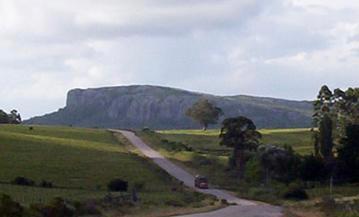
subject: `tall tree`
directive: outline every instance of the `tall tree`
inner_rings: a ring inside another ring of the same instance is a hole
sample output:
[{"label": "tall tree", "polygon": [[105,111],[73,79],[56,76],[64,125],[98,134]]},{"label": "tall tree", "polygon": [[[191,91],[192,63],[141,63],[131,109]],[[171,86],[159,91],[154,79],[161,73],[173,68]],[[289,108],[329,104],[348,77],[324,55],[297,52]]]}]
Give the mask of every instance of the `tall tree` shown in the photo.
[{"label": "tall tree", "polygon": [[315,127],[317,127],[322,118],[323,118],[324,114],[332,114],[333,110],[334,102],[334,96],[332,92],[327,85],[323,85],[320,90],[317,97],[316,101],[314,101],[314,107],[313,122]]},{"label": "tall tree", "polygon": [[326,162],[329,162],[333,157],[333,122],[329,115],[325,113],[322,119],[319,124],[319,137],[320,153],[323,158]]},{"label": "tall tree", "polygon": [[217,107],[208,100],[206,99],[201,99],[195,103],[186,111],[186,115],[190,117],[201,124],[203,126],[203,130],[207,130],[209,124],[215,124],[217,123],[220,116],[223,115],[223,110],[222,112],[221,108]]},{"label": "tall tree", "polygon": [[221,138],[220,144],[229,147],[233,148],[233,153],[232,158],[233,156],[235,166],[238,170],[239,177],[243,178],[246,163],[247,159],[246,153],[256,149],[259,143],[259,139],[261,138],[261,134],[256,130],[256,127],[252,120],[242,116],[238,117],[225,119],[222,124],[220,135],[220,140]]},{"label": "tall tree", "polygon": [[9,117],[9,123],[14,124],[20,124],[22,121],[20,113],[18,113],[18,111],[14,109],[10,112]]},{"label": "tall tree", "polygon": [[340,90],[342,89],[335,89],[334,91],[335,105],[335,110],[337,114],[337,119],[338,125],[337,123],[338,135],[341,137],[345,137],[345,131],[347,126],[352,125],[359,124],[359,88],[349,88],[345,91]]},{"label": "tall tree", "polygon": [[346,137],[342,139],[341,143],[342,145],[338,150],[338,158],[339,160],[342,164],[342,170],[343,175],[350,179],[352,181],[359,181],[359,125],[350,125],[346,127]]},{"label": "tall tree", "polygon": [[314,137],[318,140],[314,141],[318,144],[314,144],[316,153],[319,149],[320,154],[324,160],[328,162],[332,159],[333,153],[332,148],[333,150],[333,129],[335,125],[332,121],[336,119],[336,115],[334,107],[335,99],[332,91],[325,85],[321,87],[317,99],[314,103],[314,107],[313,122],[315,127],[319,127],[319,132],[313,131],[314,135]]}]

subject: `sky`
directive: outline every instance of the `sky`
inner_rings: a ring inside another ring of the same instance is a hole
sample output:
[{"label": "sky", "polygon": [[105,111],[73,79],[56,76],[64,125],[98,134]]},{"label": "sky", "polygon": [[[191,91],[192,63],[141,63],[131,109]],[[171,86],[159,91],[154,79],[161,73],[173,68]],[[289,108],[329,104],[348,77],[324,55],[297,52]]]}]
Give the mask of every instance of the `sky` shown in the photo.
[{"label": "sky", "polygon": [[51,112],[65,106],[67,91],[74,88],[83,88],[140,84],[161,85],[220,95],[234,95],[243,94],[301,100],[314,99],[321,85],[326,84],[333,88],[345,88],[359,85],[359,0],[170,0],[66,0],[59,1],[37,0],[0,0],[0,108],[8,111],[13,108],[18,109],[24,118]]}]

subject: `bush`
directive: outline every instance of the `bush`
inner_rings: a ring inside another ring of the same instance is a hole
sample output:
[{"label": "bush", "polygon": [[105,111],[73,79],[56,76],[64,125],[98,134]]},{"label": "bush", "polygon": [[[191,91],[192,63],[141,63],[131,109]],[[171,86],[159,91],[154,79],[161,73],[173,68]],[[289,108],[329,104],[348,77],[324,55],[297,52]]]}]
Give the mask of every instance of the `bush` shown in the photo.
[{"label": "bush", "polygon": [[203,166],[212,165],[214,163],[213,160],[214,159],[210,159],[204,156],[197,154],[193,156],[192,163],[193,161],[196,165]]},{"label": "bush", "polygon": [[34,216],[51,217],[73,217],[75,214],[75,208],[65,202],[65,200],[61,198],[55,198],[54,200],[50,202],[51,203],[47,205],[39,204],[34,204],[30,206],[30,212],[35,214],[34,215]]},{"label": "bush", "polygon": [[30,186],[34,186],[35,184],[36,183],[32,180],[24,177],[17,177],[10,183],[17,185]]},{"label": "bush", "polygon": [[39,186],[45,188],[52,188],[53,187],[53,183],[48,181],[43,180],[40,184]]},{"label": "bush", "polygon": [[253,157],[246,163],[245,176],[246,181],[249,183],[259,183],[262,181],[263,181],[264,172],[260,160],[255,157]]},{"label": "bush", "polygon": [[281,182],[288,183],[295,180],[299,177],[299,168],[301,164],[301,159],[293,150],[290,146],[279,147],[274,145],[261,145],[258,149],[259,154],[259,158],[263,167],[265,171],[269,171],[268,172],[269,177]]},{"label": "bush", "polygon": [[110,191],[121,192],[126,192],[128,189],[128,182],[126,181],[124,181],[120,179],[115,179],[111,181],[110,182],[107,187],[108,187],[109,192]]},{"label": "bush", "polygon": [[98,209],[95,201],[87,201],[85,202],[75,202],[74,204],[75,210],[76,208],[75,216],[90,215],[96,215],[96,216],[101,214],[101,213]]},{"label": "bush", "polygon": [[301,200],[305,200],[309,198],[306,192],[300,184],[296,183],[291,183],[293,184],[290,184],[287,190],[283,193],[283,197],[284,199]]},{"label": "bush", "polygon": [[188,145],[181,142],[171,141],[170,141],[166,139],[162,139],[161,141],[161,145],[167,150],[172,151],[193,151],[193,148]]},{"label": "bush", "polygon": [[154,133],[154,131],[147,127],[144,127],[142,130],[142,132],[149,133]]},{"label": "bush", "polygon": [[308,156],[305,156],[301,164],[300,169],[300,175],[302,180],[305,181],[321,181],[325,180],[328,176],[328,172],[322,159],[316,157],[312,155]]},{"label": "bush", "polygon": [[23,217],[24,215],[24,210],[19,203],[16,202],[12,200],[10,196],[6,195],[2,195],[0,201],[0,216],[3,217]]}]

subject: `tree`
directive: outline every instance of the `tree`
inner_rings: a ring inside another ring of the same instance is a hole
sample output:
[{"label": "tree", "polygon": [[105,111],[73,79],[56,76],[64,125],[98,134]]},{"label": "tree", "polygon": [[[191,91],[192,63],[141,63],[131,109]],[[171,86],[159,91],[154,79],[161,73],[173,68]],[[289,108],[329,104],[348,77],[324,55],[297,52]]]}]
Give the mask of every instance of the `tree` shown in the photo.
[{"label": "tree", "polygon": [[223,111],[218,107],[214,106],[209,100],[205,99],[201,99],[195,103],[186,111],[186,115],[190,117],[201,124],[203,126],[203,130],[207,130],[209,124],[215,124],[217,123],[220,116],[223,115]]},{"label": "tree", "polygon": [[337,114],[337,119],[338,124],[337,125],[338,135],[341,137],[345,137],[345,131],[347,126],[352,125],[359,124],[359,88],[349,88],[345,91],[340,90],[339,88],[334,90],[335,107],[335,111]]},{"label": "tree", "polygon": [[323,85],[320,90],[318,94],[317,99],[314,103],[314,107],[313,122],[315,126],[318,126],[319,123],[325,114],[329,114],[333,111],[334,101],[334,96],[332,92],[327,85]]},{"label": "tree", "polygon": [[278,181],[289,183],[294,180],[298,178],[299,174],[299,168],[301,163],[300,158],[293,150],[290,146],[280,147],[273,145],[262,145],[258,147],[258,154],[261,164],[265,171],[266,181],[267,183],[270,177]]},{"label": "tree", "polygon": [[313,155],[303,156],[303,160],[300,167],[300,175],[304,182],[305,181],[324,181],[327,177],[328,179],[328,172],[325,166],[323,159],[318,157],[318,156]]},{"label": "tree", "polygon": [[319,137],[320,153],[323,158],[326,162],[330,161],[333,157],[333,131],[332,133],[333,127],[333,122],[329,115],[325,114],[320,122],[319,129]]},{"label": "tree", "polygon": [[220,135],[220,145],[222,145],[233,148],[233,154],[232,156],[234,165],[233,166],[237,168],[239,177],[243,178],[245,167],[246,161],[248,160],[246,155],[248,151],[252,151],[256,149],[259,143],[259,139],[261,138],[261,134],[256,130],[256,127],[252,120],[242,116],[234,118],[228,118],[223,121],[221,130]]},{"label": "tree", "polygon": [[344,176],[348,178],[352,181],[359,181],[359,125],[351,125],[346,127],[346,137],[341,140],[342,147],[338,148],[338,159],[339,161],[342,165],[342,171],[341,171]]},{"label": "tree", "polygon": [[7,113],[6,113],[2,110],[0,110],[0,124],[5,124],[9,123],[9,117]]},{"label": "tree", "polygon": [[331,161],[333,154],[332,150],[333,148],[333,128],[335,128],[335,122],[332,120],[336,120],[336,113],[334,108],[335,102],[335,98],[332,92],[328,87],[325,85],[321,87],[317,99],[314,103],[314,107],[313,122],[315,127],[319,127],[319,132],[315,132],[313,129],[315,145],[315,152],[319,151],[320,156],[327,162]]},{"label": "tree", "polygon": [[21,116],[18,112],[18,111],[14,109],[10,112],[9,117],[9,123],[12,124],[20,124],[22,120],[21,121]]}]

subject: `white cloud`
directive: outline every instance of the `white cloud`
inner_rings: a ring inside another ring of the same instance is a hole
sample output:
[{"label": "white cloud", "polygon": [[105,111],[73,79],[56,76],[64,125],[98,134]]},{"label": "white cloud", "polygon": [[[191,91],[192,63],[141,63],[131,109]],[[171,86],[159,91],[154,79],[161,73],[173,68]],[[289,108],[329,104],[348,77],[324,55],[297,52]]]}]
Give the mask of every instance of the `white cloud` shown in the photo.
[{"label": "white cloud", "polygon": [[339,1],[310,0],[272,0],[264,2],[257,0],[207,0],[203,1],[191,0],[186,1],[178,0],[111,0],[95,1],[91,0],[61,1],[29,0],[0,0],[0,76],[7,79],[0,79],[0,94],[4,96],[0,105],[8,110],[15,106],[27,117],[54,110],[64,104],[67,91],[72,88],[130,84],[155,84],[179,87],[199,91],[221,94],[251,94],[300,99],[312,99],[320,85],[327,83],[334,87],[359,86],[359,78],[357,70],[359,62],[359,5],[356,0]]}]

